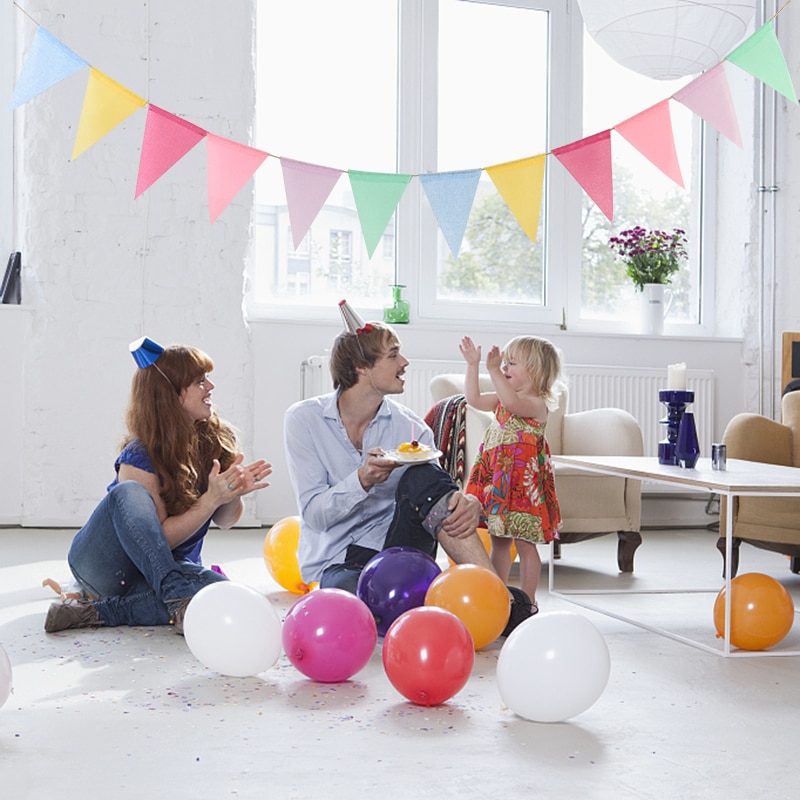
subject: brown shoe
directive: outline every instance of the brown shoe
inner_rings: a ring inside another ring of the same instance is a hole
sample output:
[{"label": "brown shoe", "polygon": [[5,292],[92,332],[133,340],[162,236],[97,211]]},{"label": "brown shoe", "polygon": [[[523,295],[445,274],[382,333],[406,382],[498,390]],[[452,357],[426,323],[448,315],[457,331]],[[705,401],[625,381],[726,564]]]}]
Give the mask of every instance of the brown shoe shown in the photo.
[{"label": "brown shoe", "polygon": [[44,623],[44,630],[49,633],[56,632],[68,629],[90,627],[98,627],[104,625],[93,602],[85,599],[69,600],[51,604]]},{"label": "brown shoe", "polygon": [[171,611],[172,616],[170,622],[174,626],[175,634],[184,635],[183,625],[185,613],[191,598],[183,598],[169,601],[168,600],[167,604]]}]

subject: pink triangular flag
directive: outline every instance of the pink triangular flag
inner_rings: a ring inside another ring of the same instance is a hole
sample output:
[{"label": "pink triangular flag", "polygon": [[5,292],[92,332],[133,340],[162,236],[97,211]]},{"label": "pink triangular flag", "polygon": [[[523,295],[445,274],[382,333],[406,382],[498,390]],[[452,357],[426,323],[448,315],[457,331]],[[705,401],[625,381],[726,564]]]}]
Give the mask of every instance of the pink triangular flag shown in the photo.
[{"label": "pink triangular flag", "polygon": [[292,237],[295,249],[299,248],[304,237],[342,174],[341,170],[298,161],[282,157],[281,161]]},{"label": "pink triangular flag", "polygon": [[676,151],[668,98],[616,125],[615,130],[665,174],[683,188],[684,184]]},{"label": "pink triangular flag", "polygon": [[155,106],[150,103],[145,127],[135,197],[139,196],[200,141],[206,136],[206,131],[193,124]]},{"label": "pink triangular flag", "polygon": [[552,154],[559,160],[597,205],[609,221],[613,221],[613,180],[610,138],[610,129],[553,150]]},{"label": "pink triangular flag", "polygon": [[714,127],[733,142],[741,147],[742,143],[734,105],[723,62],[698,77],[673,95],[674,99],[687,107]]},{"label": "pink triangular flag", "polygon": [[207,146],[208,196],[210,219],[212,224],[252,176],[256,170],[268,156],[267,153],[233,141],[210,134],[206,134]]}]

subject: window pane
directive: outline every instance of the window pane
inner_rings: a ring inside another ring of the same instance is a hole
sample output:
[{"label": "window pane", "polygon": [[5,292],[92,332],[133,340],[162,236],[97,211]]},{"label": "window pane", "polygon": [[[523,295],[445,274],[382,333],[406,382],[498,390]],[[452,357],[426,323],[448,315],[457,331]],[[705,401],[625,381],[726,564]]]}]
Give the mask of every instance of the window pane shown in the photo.
[{"label": "window pane", "polygon": [[[438,145],[438,172],[486,167],[545,153],[548,145],[548,15],[546,11],[450,0],[440,0],[439,40]],[[545,299],[544,241],[545,235],[544,214],[540,215],[537,243],[528,237],[487,174],[483,171],[457,260],[439,231],[436,296],[439,301],[493,304],[541,305]]]},{"label": "window pane", "polygon": [[[255,146],[272,154],[256,173],[255,263],[252,292],[255,304],[334,307],[345,292],[356,307],[380,306],[388,284],[394,283],[394,220],[390,221],[383,238],[369,259],[346,170],[395,173],[396,167],[397,4],[389,0],[295,0],[279,3],[259,1],[257,28],[257,126]],[[293,246],[280,160],[276,155],[344,171],[297,251]]]},{"label": "window pane", "polygon": [[[606,320],[636,325],[636,315],[629,310],[638,306],[639,294],[608,246],[609,237],[636,226],[670,232],[675,228],[687,231],[690,259],[673,278],[670,288],[673,298],[667,321],[698,324],[700,320],[700,257],[701,245],[699,181],[692,181],[700,172],[700,124],[689,110],[675,101],[670,101],[669,107],[684,189],[664,174],[618,133],[611,131],[614,181],[614,221],[610,223],[585,194],[583,214],[583,254],[580,313],[581,319]],[[584,46],[584,135],[590,135],[607,129],[667,98],[691,80],[659,81],[635,73],[617,64],[587,35]]]}]

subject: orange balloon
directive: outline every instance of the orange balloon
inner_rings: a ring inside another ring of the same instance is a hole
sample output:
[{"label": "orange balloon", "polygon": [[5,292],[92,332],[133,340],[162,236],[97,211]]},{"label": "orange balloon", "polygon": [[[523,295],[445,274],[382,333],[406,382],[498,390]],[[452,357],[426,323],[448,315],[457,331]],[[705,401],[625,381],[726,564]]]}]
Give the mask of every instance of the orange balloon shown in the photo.
[{"label": "orange balloon", "polygon": [[301,578],[297,553],[300,531],[300,516],[291,516],[283,519],[273,525],[268,532],[265,538],[263,549],[264,560],[270,575],[281,587],[295,594],[305,594],[311,589]]},{"label": "orange balloon", "polygon": [[432,581],[426,593],[425,605],[439,607],[451,612],[464,623],[472,636],[474,648],[478,650],[497,639],[507,624],[510,612],[510,595],[501,579],[492,571],[474,564],[462,564],[452,566],[441,573]]},{"label": "orange balloon", "polygon": [[[478,527],[476,532],[482,543],[488,555],[491,554],[491,536],[486,528]],[[515,543],[512,540],[511,551],[511,561],[513,563],[517,556],[517,551]],[[456,563],[448,556],[449,565],[453,566]]]},{"label": "orange balloon", "polygon": [[[789,633],[794,621],[794,604],[790,594],[781,583],[767,575],[759,573],[745,573],[731,580],[730,642],[732,646],[745,650],[761,650],[777,644]],[[714,620],[718,638],[725,636],[725,604],[726,590],[724,586],[718,594],[714,604]]]}]

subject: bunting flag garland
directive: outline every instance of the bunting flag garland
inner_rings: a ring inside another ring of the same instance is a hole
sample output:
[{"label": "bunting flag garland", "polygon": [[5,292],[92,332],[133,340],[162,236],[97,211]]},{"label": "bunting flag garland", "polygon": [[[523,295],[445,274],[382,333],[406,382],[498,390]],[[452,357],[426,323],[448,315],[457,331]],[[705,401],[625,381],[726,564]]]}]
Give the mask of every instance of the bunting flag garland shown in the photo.
[{"label": "bunting flag garland", "polygon": [[138,197],[207,135],[205,130],[150,103],[148,111],[141,153],[135,196]]},{"label": "bunting flag garland", "polygon": [[[86,66],[89,74],[72,155],[73,160],[141,107],[148,106],[135,195],[139,196],[203,139],[207,139],[208,197],[210,220],[214,222],[265,160],[268,153],[215,135],[150,103],[95,68],[39,25],[24,61],[8,107],[12,111]],[[609,220],[613,219],[614,203],[610,129],[542,154],[478,169],[418,175],[348,171],[363,237],[371,258],[412,177],[418,177],[453,257],[458,257],[482,171],[486,172],[526,234],[536,241],[547,156],[555,156]],[[799,100],[775,30],[775,18],[793,2],[788,0],[776,14],[718,64],[664,100],[612,127],[678,186],[684,186],[674,140],[669,100],[680,102],[741,148],[742,142],[736,113],[724,65],[727,60],[796,104]],[[280,157],[294,246],[298,247],[344,171]]]},{"label": "bunting flag garland", "polygon": [[542,193],[545,170],[546,154],[526,158],[488,167],[486,171],[500,194],[528,237],[535,243],[537,237]]},{"label": "bunting flag garland", "polygon": [[669,100],[664,100],[616,125],[614,129],[658,168],[683,189],[684,185],[676,150],[669,106]]},{"label": "bunting flag garland", "polygon": [[229,204],[268,156],[267,153],[233,141],[207,133],[206,137],[207,147],[208,196],[210,220],[213,223]]},{"label": "bunting flag garland", "polygon": [[461,245],[482,171],[481,169],[467,170],[419,175],[419,178],[442,233],[454,258],[458,258]]},{"label": "bunting flag garland", "polygon": [[54,37],[44,27],[39,27],[21,69],[8,109],[13,110],[83,68],[89,66],[87,62]]},{"label": "bunting flag garland", "polygon": [[556,149],[551,152],[565,167],[608,219],[613,222],[613,176],[610,137],[610,129]]},{"label": "bunting flag garland", "polygon": [[324,205],[343,172],[339,170],[285,158],[280,158],[284,182],[292,237],[295,250],[299,247],[314,220]]},{"label": "bunting flag garland", "polygon": [[714,127],[735,144],[742,148],[742,142],[737,118],[729,85],[723,63],[700,75],[673,95],[673,99],[681,103]]},{"label": "bunting flag garland", "polygon": [[140,108],[146,105],[146,101],[95,68],[91,68],[85,94],[72,155],[73,160]]},{"label": "bunting flag garland", "polygon": [[349,170],[349,177],[360,222],[369,257],[371,258],[407,186],[413,176],[407,174],[379,173]]},{"label": "bunting flag garland", "polygon": [[755,33],[730,53],[725,59],[757,78],[794,103],[798,103],[798,98],[780,45],[774,29],[774,20],[770,20]]}]

